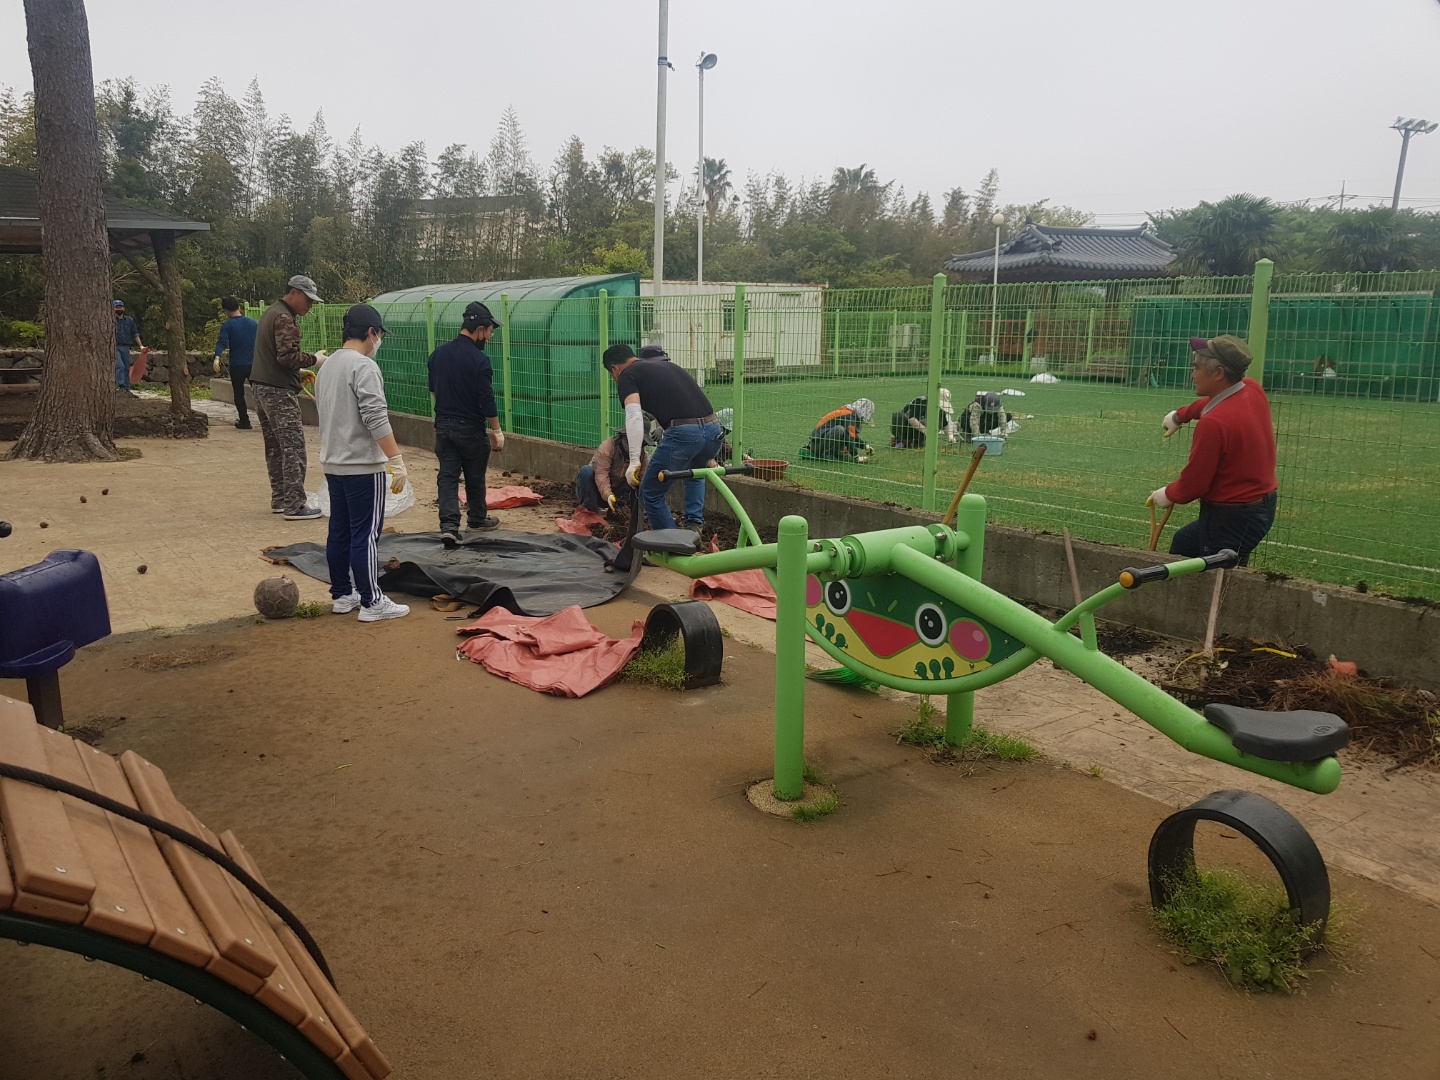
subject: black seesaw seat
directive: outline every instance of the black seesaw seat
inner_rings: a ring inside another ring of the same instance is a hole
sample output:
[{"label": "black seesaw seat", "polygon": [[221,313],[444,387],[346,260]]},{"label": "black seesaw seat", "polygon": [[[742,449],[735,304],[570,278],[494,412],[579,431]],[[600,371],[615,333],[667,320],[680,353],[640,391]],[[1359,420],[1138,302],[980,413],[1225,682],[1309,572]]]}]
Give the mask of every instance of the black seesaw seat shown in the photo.
[{"label": "black seesaw seat", "polygon": [[1267,712],[1223,704],[1207,704],[1203,710],[1206,720],[1231,736],[1231,741],[1236,749],[1267,760],[1301,762],[1318,761],[1330,756],[1348,744],[1350,736],[1348,725],[1339,717],[1329,713],[1305,710],[1282,712]]},{"label": "black seesaw seat", "polygon": [[673,528],[638,532],[630,542],[635,549],[644,552],[653,552],[677,555],[693,555],[697,553],[701,535],[692,530]]}]

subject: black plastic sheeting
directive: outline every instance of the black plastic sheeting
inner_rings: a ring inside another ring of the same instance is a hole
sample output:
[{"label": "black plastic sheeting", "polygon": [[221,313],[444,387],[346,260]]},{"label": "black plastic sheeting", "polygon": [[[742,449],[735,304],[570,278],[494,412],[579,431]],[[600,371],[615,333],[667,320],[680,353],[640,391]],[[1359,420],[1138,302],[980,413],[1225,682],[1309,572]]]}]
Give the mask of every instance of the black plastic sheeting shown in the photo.
[{"label": "black plastic sheeting", "polygon": [[[378,541],[381,589],[426,598],[445,593],[476,606],[482,613],[498,606],[520,615],[549,616],[569,606],[594,607],[611,600],[630,584],[641,562],[609,541],[569,534],[537,534],[499,530],[472,536],[454,550],[445,549],[438,533],[383,534]],[[330,582],[324,545],[306,542],[267,550],[266,558],[288,564],[307,576]]]}]

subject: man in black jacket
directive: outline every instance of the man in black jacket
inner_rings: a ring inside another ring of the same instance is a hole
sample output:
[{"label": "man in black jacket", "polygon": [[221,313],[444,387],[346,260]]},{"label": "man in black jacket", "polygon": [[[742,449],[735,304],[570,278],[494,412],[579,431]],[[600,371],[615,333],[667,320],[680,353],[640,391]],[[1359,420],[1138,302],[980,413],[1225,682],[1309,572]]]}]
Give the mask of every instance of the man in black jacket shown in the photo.
[{"label": "man in black jacket", "polygon": [[427,362],[429,385],[435,404],[435,451],[439,461],[438,488],[441,540],[448,549],[460,544],[459,482],[463,472],[465,482],[469,529],[494,530],[501,522],[488,513],[485,475],[491,451],[502,452],[504,443],[492,384],[493,369],[484,347],[500,325],[484,302],[471,302],[464,311],[460,336],[434,350]]}]

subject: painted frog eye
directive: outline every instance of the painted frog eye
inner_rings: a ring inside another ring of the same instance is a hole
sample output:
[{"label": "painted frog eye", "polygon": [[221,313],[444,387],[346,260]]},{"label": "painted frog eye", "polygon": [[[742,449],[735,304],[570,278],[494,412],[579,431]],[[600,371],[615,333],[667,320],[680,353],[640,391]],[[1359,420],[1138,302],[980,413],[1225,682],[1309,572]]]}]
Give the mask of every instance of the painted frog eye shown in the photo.
[{"label": "painted frog eye", "polygon": [[852,601],[850,588],[847,582],[842,580],[836,580],[825,585],[824,592],[825,604],[832,614],[838,617],[847,614],[851,607]]},{"label": "painted frog eye", "polygon": [[925,603],[918,608],[915,619],[915,628],[920,639],[927,645],[938,646],[945,642],[948,628],[947,620],[939,607],[932,603]]}]

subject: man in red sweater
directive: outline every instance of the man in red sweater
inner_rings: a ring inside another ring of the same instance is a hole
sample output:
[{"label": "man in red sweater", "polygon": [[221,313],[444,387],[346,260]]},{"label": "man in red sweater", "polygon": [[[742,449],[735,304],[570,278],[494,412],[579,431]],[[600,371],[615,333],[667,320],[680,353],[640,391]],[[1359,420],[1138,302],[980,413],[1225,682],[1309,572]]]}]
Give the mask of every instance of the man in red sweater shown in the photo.
[{"label": "man in red sweater", "polygon": [[1197,421],[1188,462],[1176,481],[1155,491],[1148,502],[1159,509],[1200,500],[1199,518],[1175,532],[1169,552],[1187,557],[1209,556],[1229,547],[1239,552],[1241,566],[1272,527],[1276,509],[1276,441],[1269,403],[1260,383],[1243,376],[1253,358],[1244,340],[1226,334],[1213,339],[1191,338],[1194,355],[1192,378],[1201,399],[1168,414],[1162,423],[1167,438],[1187,422]]}]

